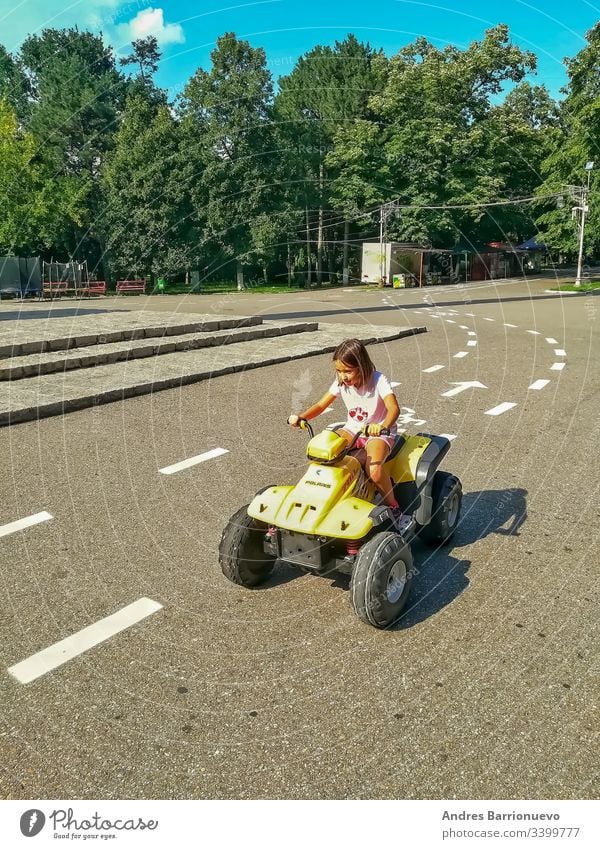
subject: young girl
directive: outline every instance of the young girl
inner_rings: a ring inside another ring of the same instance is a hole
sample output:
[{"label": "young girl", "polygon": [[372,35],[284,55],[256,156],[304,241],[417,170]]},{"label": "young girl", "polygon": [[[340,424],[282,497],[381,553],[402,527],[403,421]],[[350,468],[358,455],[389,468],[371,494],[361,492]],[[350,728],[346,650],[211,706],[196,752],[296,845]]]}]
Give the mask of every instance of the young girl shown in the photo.
[{"label": "young girl", "polygon": [[[364,345],[357,339],[347,339],[334,350],[333,359],[336,372],[336,378],[328,391],[318,402],[299,414],[291,414],[287,422],[294,427],[298,427],[301,419],[310,420],[319,415],[339,397],[344,401],[349,415],[343,428],[336,431],[349,442],[366,425],[368,435],[359,437],[355,447],[364,448],[366,452],[365,471],[382,496],[384,503],[400,513],[400,508],[394,496],[390,476],[383,470],[383,464],[393,445],[396,432],[395,424],[400,412],[398,402],[387,378],[376,370]],[[389,436],[382,435],[381,431],[387,428],[391,431]]]}]

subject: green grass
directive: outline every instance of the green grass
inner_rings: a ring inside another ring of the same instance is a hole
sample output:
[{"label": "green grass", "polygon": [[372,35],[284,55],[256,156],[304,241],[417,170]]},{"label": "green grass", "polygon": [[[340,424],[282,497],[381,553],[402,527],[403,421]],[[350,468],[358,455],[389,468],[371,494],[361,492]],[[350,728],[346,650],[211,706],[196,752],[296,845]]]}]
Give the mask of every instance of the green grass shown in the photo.
[{"label": "green grass", "polygon": [[[164,294],[168,295],[195,294],[203,295],[208,294],[237,293],[237,283],[230,281],[212,281],[202,283],[199,292],[192,292],[191,287],[183,284],[167,284],[164,291],[152,290],[151,294]],[[256,285],[247,283],[247,288],[242,290],[242,294],[290,294],[307,290],[297,285],[267,284]],[[317,291],[339,288],[348,284],[324,284],[318,288],[313,285],[310,289],[317,289]]]},{"label": "green grass", "polygon": [[600,280],[585,281],[579,286],[577,286],[573,283],[568,283],[560,284],[556,287],[552,287],[552,291],[584,292],[592,291],[600,289]]}]

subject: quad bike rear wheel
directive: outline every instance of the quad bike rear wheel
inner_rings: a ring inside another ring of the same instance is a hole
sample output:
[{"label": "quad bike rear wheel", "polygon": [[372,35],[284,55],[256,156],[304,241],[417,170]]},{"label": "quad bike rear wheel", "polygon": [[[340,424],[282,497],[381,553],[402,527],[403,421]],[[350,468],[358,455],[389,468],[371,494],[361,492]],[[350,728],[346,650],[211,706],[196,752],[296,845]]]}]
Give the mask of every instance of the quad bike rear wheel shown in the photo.
[{"label": "quad bike rear wheel", "polygon": [[247,505],[236,512],[229,521],[223,532],[219,548],[219,560],[223,573],[230,581],[247,588],[251,588],[265,581],[270,575],[275,564],[275,558],[266,554],[264,550],[264,536],[267,528],[248,515]]},{"label": "quad bike rear wheel", "polygon": [[439,545],[449,542],[455,531],[459,521],[462,498],[462,486],[460,480],[455,476],[446,472],[438,471],[434,477],[432,489],[432,517],[429,523],[421,529],[419,536],[425,542],[431,545]]},{"label": "quad bike rear wheel", "polygon": [[351,600],[355,612],[362,621],[377,628],[386,628],[398,619],[407,601],[413,576],[413,565],[412,554],[409,546],[400,535],[394,532],[387,531],[378,533],[362,546],[355,562],[350,583]]}]

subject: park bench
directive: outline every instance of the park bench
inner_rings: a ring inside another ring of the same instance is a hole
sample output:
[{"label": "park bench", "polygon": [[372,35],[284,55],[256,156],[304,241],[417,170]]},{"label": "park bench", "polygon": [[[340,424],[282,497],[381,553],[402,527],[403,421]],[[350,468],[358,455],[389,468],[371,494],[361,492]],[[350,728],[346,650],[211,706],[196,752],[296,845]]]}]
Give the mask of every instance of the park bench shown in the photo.
[{"label": "park bench", "polygon": [[146,288],[146,282],[145,278],[140,280],[125,280],[117,281],[116,286],[116,294],[134,293],[145,294]]},{"label": "park bench", "polygon": [[66,281],[43,281],[42,286],[41,294],[43,298],[47,295],[51,298],[62,295],[75,290],[69,288],[69,283]]},{"label": "park bench", "polygon": [[82,292],[85,296],[96,295],[106,295],[106,281],[90,281],[82,290]]}]

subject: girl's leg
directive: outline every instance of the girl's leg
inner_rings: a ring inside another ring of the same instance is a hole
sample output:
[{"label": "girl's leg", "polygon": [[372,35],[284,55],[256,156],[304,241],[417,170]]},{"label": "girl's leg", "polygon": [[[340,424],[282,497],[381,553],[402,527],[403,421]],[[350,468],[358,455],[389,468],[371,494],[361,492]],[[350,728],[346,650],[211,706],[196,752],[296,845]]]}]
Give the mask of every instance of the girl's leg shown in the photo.
[{"label": "girl's leg", "polygon": [[391,507],[398,508],[399,506],[393,494],[393,485],[389,474],[384,470],[383,465],[390,449],[385,440],[379,438],[373,437],[368,440],[366,447],[367,457],[365,467],[367,474],[382,496],[384,504]]}]

